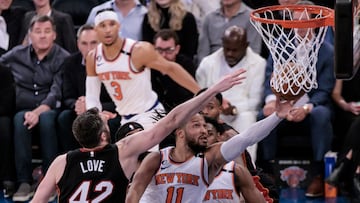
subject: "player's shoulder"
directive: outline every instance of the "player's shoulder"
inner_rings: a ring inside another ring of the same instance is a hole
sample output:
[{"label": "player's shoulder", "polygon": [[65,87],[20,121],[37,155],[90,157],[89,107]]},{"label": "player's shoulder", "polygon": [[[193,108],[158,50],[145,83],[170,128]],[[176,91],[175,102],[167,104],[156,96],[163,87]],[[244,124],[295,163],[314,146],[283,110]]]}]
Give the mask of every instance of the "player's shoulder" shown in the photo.
[{"label": "player's shoulder", "polygon": [[154,47],[151,43],[143,41],[139,41],[133,46],[132,51],[132,56],[134,65],[137,67],[148,66],[144,64],[147,64],[156,59],[156,53]]},{"label": "player's shoulder", "polygon": [[59,162],[66,161],[67,155],[67,153],[63,153],[65,154],[61,154],[56,157],[53,162]]},{"label": "player's shoulder", "polygon": [[67,162],[67,154],[64,154],[57,156],[54,160],[51,165],[51,168],[58,168],[56,169],[64,168]]},{"label": "player's shoulder", "polygon": [[150,43],[146,41],[137,41],[134,45],[133,49],[137,51],[146,51],[153,50],[154,48],[154,46]]}]

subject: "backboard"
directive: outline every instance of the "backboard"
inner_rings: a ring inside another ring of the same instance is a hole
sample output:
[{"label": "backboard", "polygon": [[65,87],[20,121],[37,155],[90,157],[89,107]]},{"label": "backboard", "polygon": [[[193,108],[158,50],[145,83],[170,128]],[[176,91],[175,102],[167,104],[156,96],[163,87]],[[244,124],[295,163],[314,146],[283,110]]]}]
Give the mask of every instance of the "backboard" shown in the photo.
[{"label": "backboard", "polygon": [[360,64],[360,45],[359,41],[360,37],[359,14],[358,7],[358,0],[336,0],[335,9],[335,37],[334,41],[335,55],[335,74],[337,79],[351,79],[359,68]]}]

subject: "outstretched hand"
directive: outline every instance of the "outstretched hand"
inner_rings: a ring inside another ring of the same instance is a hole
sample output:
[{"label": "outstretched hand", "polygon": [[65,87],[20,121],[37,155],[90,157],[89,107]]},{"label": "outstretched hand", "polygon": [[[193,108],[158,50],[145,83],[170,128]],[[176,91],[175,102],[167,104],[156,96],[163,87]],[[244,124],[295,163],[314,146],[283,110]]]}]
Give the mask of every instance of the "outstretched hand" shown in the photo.
[{"label": "outstretched hand", "polygon": [[307,103],[308,99],[308,97],[307,96],[303,96],[294,100],[283,100],[279,98],[281,97],[277,97],[276,102],[276,113],[279,118],[286,118],[290,115],[290,111],[294,108],[292,107],[297,107],[302,106]]},{"label": "outstretched hand", "polygon": [[278,97],[277,96],[276,103],[276,115],[280,118],[286,118],[288,115],[293,106],[294,102],[294,100],[282,100]]},{"label": "outstretched hand", "polygon": [[227,90],[234,86],[235,85],[243,83],[242,82],[246,77],[241,75],[247,71],[243,69],[238,69],[240,70],[235,71],[232,73],[225,76],[216,84],[213,86],[219,91],[217,92],[222,92]]}]

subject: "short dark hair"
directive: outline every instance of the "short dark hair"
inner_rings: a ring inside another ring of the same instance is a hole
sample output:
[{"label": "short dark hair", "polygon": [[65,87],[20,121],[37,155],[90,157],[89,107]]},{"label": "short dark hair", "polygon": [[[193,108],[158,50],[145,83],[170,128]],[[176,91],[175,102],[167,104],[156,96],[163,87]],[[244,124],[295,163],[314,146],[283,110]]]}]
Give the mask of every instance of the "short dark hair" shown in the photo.
[{"label": "short dark hair", "polygon": [[166,41],[172,39],[174,39],[175,43],[175,45],[179,45],[179,42],[180,44],[179,38],[176,32],[170,29],[162,29],[158,31],[155,35],[153,39],[154,44],[155,42],[158,38],[160,38]]},{"label": "short dark hair", "polygon": [[129,133],[134,130],[137,129],[145,130],[144,129],[144,128],[140,123],[134,122],[129,122],[119,127],[115,134],[115,141],[119,141],[121,139],[130,135]]},{"label": "short dark hair", "polygon": [[104,122],[101,118],[99,114],[99,110],[96,108],[92,108],[77,117],[74,121],[72,126],[72,130],[75,138],[79,143],[82,146],[86,148],[92,148],[97,146],[100,142],[100,138],[102,133],[106,131],[106,127]]},{"label": "short dark hair", "polygon": [[204,116],[205,122],[208,123],[212,124],[218,133],[222,134],[226,131],[225,130],[222,124],[221,124],[215,119],[210,117]]},{"label": "short dark hair", "polygon": [[90,24],[85,24],[81,26],[80,26],[77,32],[77,38],[79,38],[82,32],[88,30],[94,30],[94,26]]},{"label": "short dark hair", "polygon": [[38,22],[50,22],[52,26],[53,31],[56,32],[56,26],[54,21],[52,17],[47,15],[42,15],[38,16],[36,15],[31,19],[30,23],[29,30],[32,31],[32,29],[35,23]]}]

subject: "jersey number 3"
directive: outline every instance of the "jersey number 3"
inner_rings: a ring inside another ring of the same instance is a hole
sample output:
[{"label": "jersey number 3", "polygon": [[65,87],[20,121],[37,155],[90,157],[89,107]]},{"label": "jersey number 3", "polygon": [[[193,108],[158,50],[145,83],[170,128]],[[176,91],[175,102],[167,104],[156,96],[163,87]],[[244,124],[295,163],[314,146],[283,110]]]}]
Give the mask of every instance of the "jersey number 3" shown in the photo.
[{"label": "jersey number 3", "polygon": [[113,81],[110,83],[111,85],[114,89],[114,95],[113,93],[114,98],[118,100],[122,100],[123,96],[120,84],[117,82]]},{"label": "jersey number 3", "polygon": [[113,188],[113,184],[109,181],[103,181],[98,183],[95,187],[94,191],[90,191],[91,193],[94,192],[101,192],[97,197],[92,200],[87,199],[89,195],[90,181],[87,181],[82,183],[69,199],[69,203],[100,203],[106,198],[110,195],[112,194]]}]

